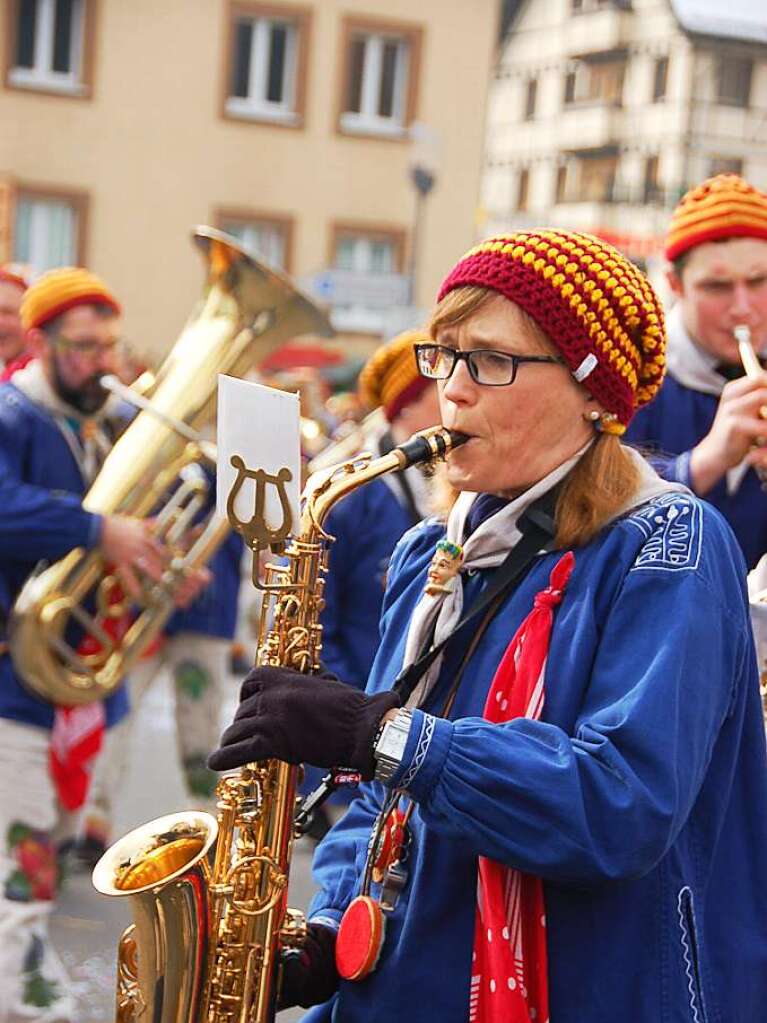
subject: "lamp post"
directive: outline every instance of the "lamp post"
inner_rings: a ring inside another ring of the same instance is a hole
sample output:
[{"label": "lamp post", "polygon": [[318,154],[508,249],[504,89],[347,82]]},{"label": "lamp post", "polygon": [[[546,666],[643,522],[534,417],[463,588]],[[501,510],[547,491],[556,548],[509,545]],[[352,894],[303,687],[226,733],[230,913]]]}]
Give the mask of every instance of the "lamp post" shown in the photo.
[{"label": "lamp post", "polygon": [[416,290],[418,263],[422,236],[425,201],[436,183],[439,160],[439,142],[436,132],[424,124],[415,122],[410,129],[411,149],[409,163],[409,177],[415,189],[415,203],[408,272],[408,299],[410,307],[416,304]]}]

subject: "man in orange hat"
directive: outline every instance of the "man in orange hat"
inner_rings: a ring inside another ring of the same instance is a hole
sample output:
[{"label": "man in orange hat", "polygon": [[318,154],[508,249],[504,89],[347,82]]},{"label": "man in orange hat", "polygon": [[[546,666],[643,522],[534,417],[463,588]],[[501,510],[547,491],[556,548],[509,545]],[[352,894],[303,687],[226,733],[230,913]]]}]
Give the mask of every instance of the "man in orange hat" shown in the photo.
[{"label": "man in orange hat", "polygon": [[663,454],[658,467],[667,478],[680,481],[715,505],[730,522],[750,567],[767,551],[767,498],[756,470],[767,470],[767,423],[761,412],[767,410],[767,372],[756,378],[745,377],[734,328],[746,326],[755,352],[767,354],[767,196],[737,175],[724,173],[688,191],[674,212],[667,235],[668,280],[677,302],[668,317],[668,365],[666,379],[658,397],[637,414],[626,435],[629,440]]},{"label": "man in orange hat", "polygon": [[9,378],[12,371],[23,366],[31,359],[31,355],[25,351],[25,334],[21,323],[20,310],[23,297],[27,287],[25,279],[11,268],[0,266],[0,380]]},{"label": "man in orange hat", "polygon": [[102,703],[75,708],[56,708],[27,691],[10,657],[4,627],[19,591],[40,560],[55,561],[75,548],[99,548],[118,571],[128,592],[138,593],[135,565],[153,579],[161,578],[168,552],[152,537],[147,522],[122,516],[94,514],[83,507],[82,499],[110,448],[117,428],[114,401],[99,382],[102,374],[114,371],[121,306],[105,283],[83,268],[64,268],[47,273],[25,291],[21,305],[21,322],[36,358],[0,387],[0,626],[0,832],[0,1019],[8,1023],[22,1019],[61,1023],[77,1018],[70,985],[48,938],[47,926],[56,888],[56,850],[86,792],[92,759],[98,750],[104,729],[117,722],[128,708],[121,690]]}]

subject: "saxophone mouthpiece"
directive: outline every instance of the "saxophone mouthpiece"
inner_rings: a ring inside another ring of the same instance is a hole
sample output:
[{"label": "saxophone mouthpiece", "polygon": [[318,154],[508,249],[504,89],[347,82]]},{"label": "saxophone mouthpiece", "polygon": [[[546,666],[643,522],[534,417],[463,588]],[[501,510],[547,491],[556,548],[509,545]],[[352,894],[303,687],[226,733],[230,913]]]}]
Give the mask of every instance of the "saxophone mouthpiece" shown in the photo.
[{"label": "saxophone mouthpiece", "polygon": [[733,327],[733,333],[737,342],[740,344],[751,344],[751,333],[750,329],[747,325],[741,324]]},{"label": "saxophone mouthpiece", "polygon": [[396,449],[402,458],[402,469],[421,463],[434,461],[444,457],[454,448],[466,442],[470,437],[457,431],[451,431],[440,427],[423,431],[415,435]]}]

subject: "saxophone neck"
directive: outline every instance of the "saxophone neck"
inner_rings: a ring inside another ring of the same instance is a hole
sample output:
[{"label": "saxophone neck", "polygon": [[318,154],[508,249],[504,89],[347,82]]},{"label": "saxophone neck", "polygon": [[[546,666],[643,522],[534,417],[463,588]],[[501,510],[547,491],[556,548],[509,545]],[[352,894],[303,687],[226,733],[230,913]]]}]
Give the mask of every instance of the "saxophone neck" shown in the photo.
[{"label": "saxophone neck", "polygon": [[323,522],[334,505],[346,495],[373,480],[392,472],[402,471],[413,465],[432,463],[445,458],[452,449],[469,439],[463,434],[440,427],[432,427],[416,434],[384,455],[374,459],[364,456],[313,474],[308,481],[305,488],[299,533],[301,537],[313,536],[322,531]]}]

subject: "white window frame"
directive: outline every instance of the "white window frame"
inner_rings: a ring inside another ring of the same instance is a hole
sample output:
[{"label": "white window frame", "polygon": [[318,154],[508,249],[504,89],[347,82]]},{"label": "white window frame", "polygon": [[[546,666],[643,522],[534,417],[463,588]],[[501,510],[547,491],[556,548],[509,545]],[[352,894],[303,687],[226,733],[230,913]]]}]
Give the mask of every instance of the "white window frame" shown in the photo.
[{"label": "white window frame", "polygon": [[[367,236],[362,233],[347,233],[341,232],[336,239],[334,257],[334,264],[337,268],[360,274],[382,274],[398,272],[398,244],[396,238],[386,238],[379,235],[371,235]],[[373,249],[374,245],[381,245],[387,248],[389,252],[389,267],[374,267],[373,262]],[[342,244],[351,243],[353,247],[353,254],[350,266],[342,266],[339,261],[339,255]]]},{"label": "white window frame", "polygon": [[[227,96],[226,112],[234,116],[267,120],[288,124],[297,124],[299,119],[296,107],[298,62],[297,58],[300,26],[291,19],[262,15],[255,15],[251,18],[237,17],[236,22],[250,20],[252,28],[248,91],[248,97]],[[286,28],[286,47],[283,83],[283,100],[276,102],[267,100],[268,66],[272,31],[274,27]]]},{"label": "white window frame", "polygon": [[[222,218],[222,229],[240,240],[243,246],[251,250],[258,259],[262,259],[271,266],[284,271],[287,270],[288,246],[288,233],[285,227],[275,222],[255,218],[249,219],[227,216]],[[280,258],[274,258],[278,251]],[[261,241],[256,239],[261,235]]]},{"label": "white window frame", "polygon": [[[81,211],[75,203],[62,197],[20,193],[17,199],[14,219],[18,221],[19,207],[25,203],[31,204],[30,247],[28,252],[21,253],[18,249],[18,231],[14,232],[16,239],[14,243],[14,260],[30,266],[39,273],[59,265],[75,265],[78,261],[79,238],[82,227],[80,219]],[[71,211],[71,236],[69,240],[69,252],[65,254],[58,254],[52,259],[39,259],[42,249],[47,257],[51,247],[47,240],[49,229],[45,218],[46,209],[52,206],[65,206]]]},{"label": "white window frame", "polygon": [[[343,130],[361,134],[403,136],[406,132],[407,101],[408,81],[410,75],[412,46],[409,39],[395,33],[378,33],[355,30],[349,36],[349,46],[362,38],[365,44],[360,95],[360,112],[344,110],[341,115],[340,123]],[[392,116],[383,116],[377,113],[383,84],[383,58],[385,44],[394,42],[397,46],[392,106]]]},{"label": "white window frame", "polygon": [[82,94],[85,88],[83,81],[84,32],[86,0],[74,0],[72,14],[70,63],[72,68],[69,72],[58,72],[53,70],[55,15],[55,0],[36,0],[37,9],[34,48],[34,66],[30,68],[15,66],[10,69],[8,77],[9,84],[26,88],[39,88],[77,95]]}]

